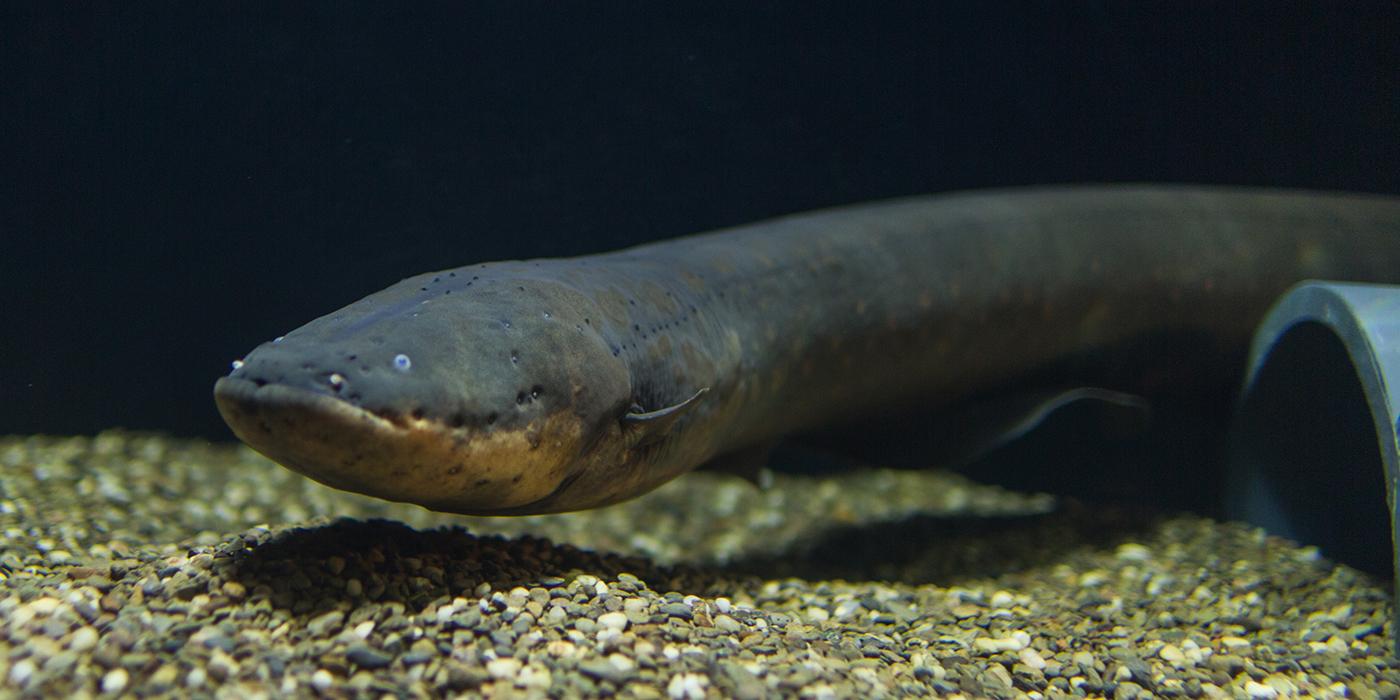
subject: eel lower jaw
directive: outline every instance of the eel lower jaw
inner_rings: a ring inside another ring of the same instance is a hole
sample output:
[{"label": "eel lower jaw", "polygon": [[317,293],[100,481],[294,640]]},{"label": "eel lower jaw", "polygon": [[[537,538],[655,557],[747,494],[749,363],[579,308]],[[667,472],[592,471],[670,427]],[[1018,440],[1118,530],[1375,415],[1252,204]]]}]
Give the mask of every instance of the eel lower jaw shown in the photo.
[{"label": "eel lower jaw", "polygon": [[[333,396],[278,383],[259,383],[236,377],[224,377],[215,382],[214,395],[220,413],[237,437],[268,458],[328,486],[389,500],[412,503],[436,510],[469,514],[529,513],[530,504],[550,496],[568,476],[573,456],[568,454],[567,426],[547,426],[476,434],[427,419],[392,421]],[[548,444],[540,438],[541,431],[554,434]]]}]

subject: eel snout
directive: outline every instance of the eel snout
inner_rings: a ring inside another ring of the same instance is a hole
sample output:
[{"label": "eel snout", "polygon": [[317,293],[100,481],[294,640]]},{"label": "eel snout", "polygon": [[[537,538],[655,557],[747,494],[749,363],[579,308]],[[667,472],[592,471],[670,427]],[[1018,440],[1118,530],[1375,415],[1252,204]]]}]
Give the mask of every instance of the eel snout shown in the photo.
[{"label": "eel snout", "polygon": [[214,394],[220,414],[238,437],[259,452],[289,468],[332,487],[396,501],[410,502],[441,511],[483,514],[521,510],[555,492],[568,479],[578,453],[582,429],[580,422],[568,413],[548,414],[518,429],[482,432],[429,419],[402,416],[384,417],[328,393],[280,383],[226,375],[215,383]]}]

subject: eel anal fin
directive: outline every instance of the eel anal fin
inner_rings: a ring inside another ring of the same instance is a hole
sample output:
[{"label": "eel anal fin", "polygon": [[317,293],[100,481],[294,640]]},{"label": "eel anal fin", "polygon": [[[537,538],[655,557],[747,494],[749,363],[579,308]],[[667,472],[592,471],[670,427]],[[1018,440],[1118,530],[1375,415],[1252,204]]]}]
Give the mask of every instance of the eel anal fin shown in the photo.
[{"label": "eel anal fin", "polygon": [[1071,404],[1083,401],[1096,402],[1133,412],[1145,419],[1150,411],[1149,401],[1138,395],[1093,386],[1082,386],[1065,389],[1054,389],[981,401],[948,418],[947,423],[937,427],[958,437],[947,441],[937,463],[941,466],[955,469],[972,463],[1003,446],[1024,436],[1042,424],[1049,416]]},{"label": "eel anal fin", "polygon": [[769,457],[776,443],[759,444],[718,455],[701,465],[697,469],[736,476],[761,489],[767,489],[772,485],[773,473],[768,467]]}]

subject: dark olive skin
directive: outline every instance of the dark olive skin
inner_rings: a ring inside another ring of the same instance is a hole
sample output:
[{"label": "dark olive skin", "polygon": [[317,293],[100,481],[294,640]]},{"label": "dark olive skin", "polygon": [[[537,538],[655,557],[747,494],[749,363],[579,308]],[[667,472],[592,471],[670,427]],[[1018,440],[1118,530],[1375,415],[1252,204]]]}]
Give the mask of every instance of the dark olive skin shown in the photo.
[{"label": "dark olive skin", "polygon": [[[1400,282],[1400,200],[1385,197],[1244,189],[1146,185],[1040,188],[931,196],[820,211],[593,256],[475,265],[409,278],[254,349],[214,390],[220,411],[238,436],[275,460],[332,486],[465,514],[558,512],[605,505],[641,494],[680,474],[790,434],[909,405],[941,407],[1083,356],[1153,337],[1186,334],[1207,340],[1195,350],[1206,357],[1237,357],[1271,300],[1302,278]],[[1141,391],[1123,378],[1151,372],[1116,357],[1115,389]],[[1095,384],[1107,377],[1082,364],[1068,381]],[[1216,377],[1242,370],[1222,365]]]}]

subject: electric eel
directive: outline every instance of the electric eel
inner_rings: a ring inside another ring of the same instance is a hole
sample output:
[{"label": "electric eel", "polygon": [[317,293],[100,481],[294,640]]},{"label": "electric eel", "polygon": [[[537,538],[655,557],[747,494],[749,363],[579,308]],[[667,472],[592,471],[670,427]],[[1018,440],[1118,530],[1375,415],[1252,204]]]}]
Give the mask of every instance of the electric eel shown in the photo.
[{"label": "electric eel", "polygon": [[330,486],[438,510],[474,514],[528,514],[584,509],[627,500],[695,468],[725,464],[787,436],[883,413],[947,407],[1026,378],[1047,377],[1126,393],[1144,391],[1115,348],[1150,347],[1159,339],[1187,338],[1192,353],[1237,359],[1270,302],[1293,283],[1308,278],[1400,282],[1400,199],[1379,196],[1190,186],[1127,185],[1034,188],[934,195],[825,210],[584,257],[484,263],[411,277],[255,348],[214,386],[218,409],[238,438],[279,463]]}]

